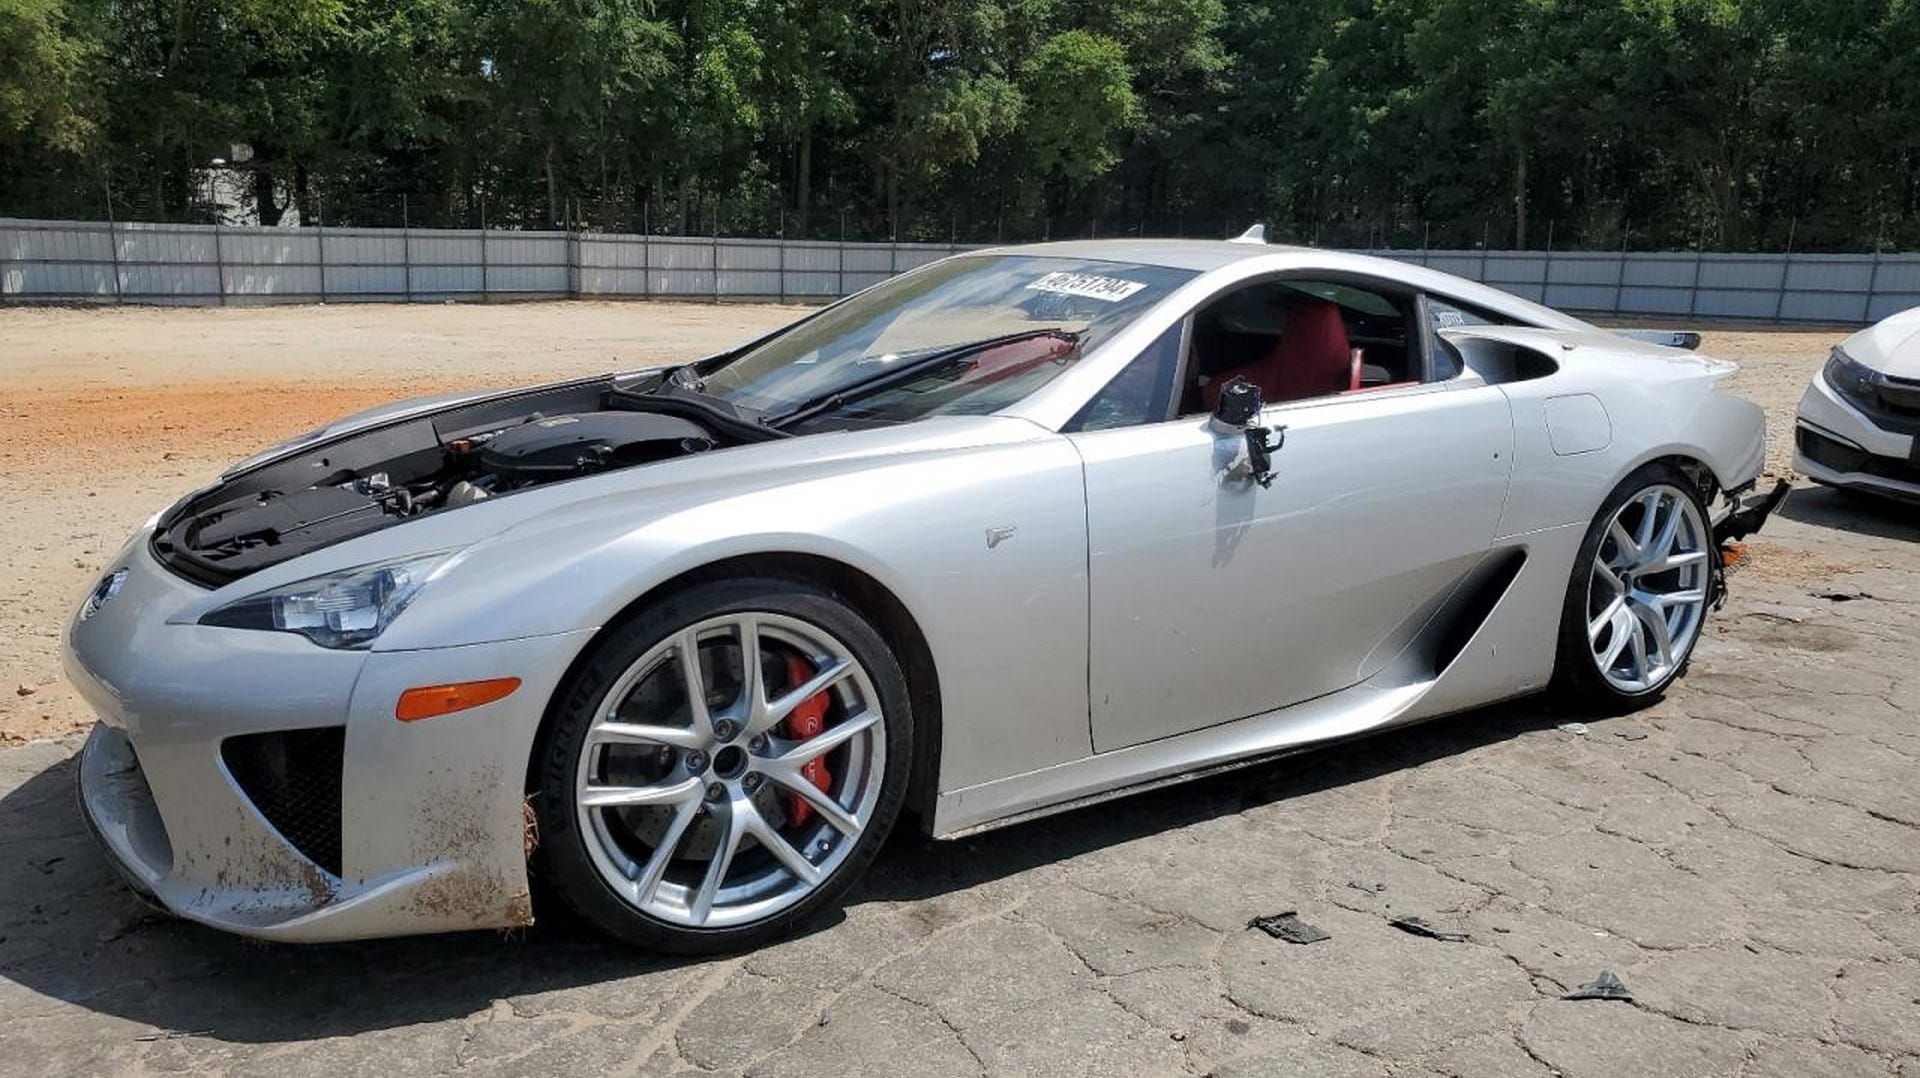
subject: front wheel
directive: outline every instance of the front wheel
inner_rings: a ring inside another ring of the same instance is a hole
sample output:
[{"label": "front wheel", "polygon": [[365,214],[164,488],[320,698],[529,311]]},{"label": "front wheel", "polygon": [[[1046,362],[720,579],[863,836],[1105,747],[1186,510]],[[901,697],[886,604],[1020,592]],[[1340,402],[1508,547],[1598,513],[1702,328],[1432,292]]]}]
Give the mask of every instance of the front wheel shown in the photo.
[{"label": "front wheel", "polygon": [[1712,558],[1717,556],[1704,505],[1696,487],[1677,468],[1656,462],[1631,473],[1607,498],[1581,546],[1565,597],[1556,663],[1556,687],[1575,704],[1616,712],[1661,693],[1684,669],[1700,635],[1712,589]]},{"label": "front wheel", "polygon": [[545,870],[560,895],[589,922],[615,936],[656,949],[684,953],[738,950],[769,941],[844,894],[871,860],[900,811],[910,768],[912,723],[904,677],[880,634],[858,613],[824,591],[782,579],[747,579],[700,585],[670,597],[604,637],[557,694],[538,748],[533,791]]}]

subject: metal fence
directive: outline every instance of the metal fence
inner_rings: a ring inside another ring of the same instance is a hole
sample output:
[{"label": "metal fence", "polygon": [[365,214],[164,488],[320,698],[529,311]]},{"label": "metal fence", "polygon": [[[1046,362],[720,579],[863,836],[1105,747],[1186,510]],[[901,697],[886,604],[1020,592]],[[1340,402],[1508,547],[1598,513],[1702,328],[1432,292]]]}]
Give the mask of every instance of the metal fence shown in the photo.
[{"label": "metal fence", "polygon": [[86,223],[0,219],[0,297],[9,302],[85,302],[194,305],[323,302],[443,302],[578,297],[657,297],[722,299],[825,300],[846,294],[962,249],[961,245],[844,243],[763,239],[659,237],[552,231],[228,227],[178,224]]},{"label": "metal fence", "polygon": [[[843,295],[961,249],[961,244],[815,242],[736,238],[690,238],[570,232],[345,228],[271,228],[129,223],[86,223],[0,219],[0,298],[7,302],[85,302],[161,304],[494,300],[569,297],[648,297],[816,301]],[[1566,310],[1622,316],[1859,324],[1920,304],[1920,255],[1564,252],[1390,249],[1367,252],[1452,272]]]},{"label": "metal fence", "polygon": [[1920,304],[1920,254],[1742,254],[1699,252],[1495,252],[1448,250],[1385,250],[1368,252],[1471,278],[1558,309],[1607,315],[1797,323],[1866,324]]}]

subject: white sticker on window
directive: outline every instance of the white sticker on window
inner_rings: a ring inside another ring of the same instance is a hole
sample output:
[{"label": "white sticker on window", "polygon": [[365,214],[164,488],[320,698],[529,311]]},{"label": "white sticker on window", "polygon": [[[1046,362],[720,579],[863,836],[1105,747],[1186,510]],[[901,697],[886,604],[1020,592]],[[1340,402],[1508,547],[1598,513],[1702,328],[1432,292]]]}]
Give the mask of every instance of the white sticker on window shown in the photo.
[{"label": "white sticker on window", "polygon": [[1145,283],[1110,277],[1061,271],[1048,274],[1026,286],[1028,289],[1083,297],[1108,302],[1118,302],[1147,287]]}]

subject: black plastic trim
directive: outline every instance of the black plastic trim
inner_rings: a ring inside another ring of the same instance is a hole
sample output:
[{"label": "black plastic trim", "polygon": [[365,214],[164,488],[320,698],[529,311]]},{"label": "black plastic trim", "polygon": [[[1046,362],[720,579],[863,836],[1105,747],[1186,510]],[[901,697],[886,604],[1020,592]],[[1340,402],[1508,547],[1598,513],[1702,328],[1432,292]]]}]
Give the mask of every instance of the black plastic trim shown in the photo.
[{"label": "black plastic trim", "polygon": [[335,726],[239,735],[221,742],[221,759],[241,791],[268,822],[298,853],[337,878],[343,874],[342,813],[345,726]]}]

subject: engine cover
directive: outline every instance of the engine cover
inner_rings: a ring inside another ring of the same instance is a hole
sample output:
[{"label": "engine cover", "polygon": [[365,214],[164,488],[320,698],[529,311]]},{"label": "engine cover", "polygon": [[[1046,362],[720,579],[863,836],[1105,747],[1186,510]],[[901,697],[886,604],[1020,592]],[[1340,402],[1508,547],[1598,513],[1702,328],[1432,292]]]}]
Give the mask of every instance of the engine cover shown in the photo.
[{"label": "engine cover", "polygon": [[708,431],[690,420],[645,412],[608,411],[552,416],[509,428],[486,442],[477,455],[482,470],[509,483],[546,482],[609,468],[642,463],[705,450],[713,445]]}]

